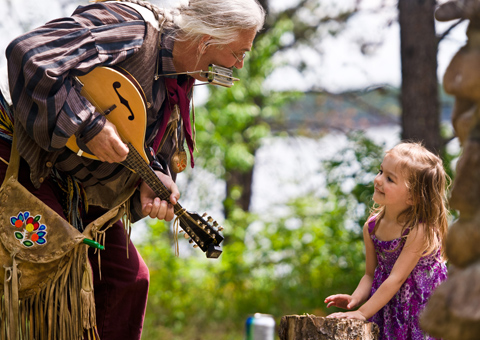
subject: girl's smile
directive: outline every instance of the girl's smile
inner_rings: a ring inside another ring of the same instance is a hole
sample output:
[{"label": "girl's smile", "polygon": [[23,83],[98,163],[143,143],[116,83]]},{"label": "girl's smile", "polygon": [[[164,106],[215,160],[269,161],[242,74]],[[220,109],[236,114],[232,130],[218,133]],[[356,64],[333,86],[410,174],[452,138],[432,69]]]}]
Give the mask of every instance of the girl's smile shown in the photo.
[{"label": "girl's smile", "polygon": [[376,186],[374,186],[374,188],[375,192],[383,195],[384,193]]},{"label": "girl's smile", "polygon": [[374,190],[373,200],[378,204],[384,205],[397,211],[401,211],[405,209],[409,206],[408,202],[409,194],[408,188],[406,182],[405,174],[399,170],[398,164],[399,160],[397,156],[388,153],[384,158],[379,172],[374,180]]}]

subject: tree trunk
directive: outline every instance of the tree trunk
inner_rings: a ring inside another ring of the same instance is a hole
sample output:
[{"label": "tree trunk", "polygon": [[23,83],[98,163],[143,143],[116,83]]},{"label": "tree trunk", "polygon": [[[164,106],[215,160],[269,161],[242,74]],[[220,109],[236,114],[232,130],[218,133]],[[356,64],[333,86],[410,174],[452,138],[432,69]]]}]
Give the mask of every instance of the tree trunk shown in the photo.
[{"label": "tree trunk", "polygon": [[236,205],[245,211],[249,211],[252,193],[252,184],[253,174],[254,168],[253,167],[247,172],[243,172],[239,170],[230,170],[227,176],[226,180],[227,198],[224,203],[225,215],[227,219]]},{"label": "tree trunk", "polygon": [[437,40],[435,30],[434,13],[436,0],[398,0],[401,46],[402,80],[401,95],[402,117],[402,140],[422,141],[428,149],[437,154],[441,152],[443,142],[440,132],[440,115],[438,93],[437,64]]},{"label": "tree trunk", "polygon": [[268,9],[268,0],[260,0],[258,1],[259,3],[265,10],[266,12]]},{"label": "tree trunk", "polygon": [[373,323],[357,320],[343,319],[327,318],[310,315],[291,315],[282,317],[279,329],[279,334],[280,340],[369,340],[374,340],[378,339],[379,329],[377,325]]}]

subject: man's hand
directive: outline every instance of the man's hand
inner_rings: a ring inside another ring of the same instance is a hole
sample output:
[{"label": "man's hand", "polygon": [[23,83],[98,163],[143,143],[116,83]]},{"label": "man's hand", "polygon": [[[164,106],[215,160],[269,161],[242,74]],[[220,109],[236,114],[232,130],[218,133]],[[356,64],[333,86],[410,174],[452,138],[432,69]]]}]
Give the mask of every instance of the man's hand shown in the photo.
[{"label": "man's hand", "polygon": [[153,190],[143,180],[140,186],[140,199],[142,206],[142,212],[144,216],[148,216],[162,220],[171,221],[174,216],[174,210],[173,205],[177,203],[177,200],[181,197],[177,186],[171,177],[159,171],[154,171],[162,182],[171,193],[170,198],[170,202],[164,201],[157,197]]},{"label": "man's hand", "polygon": [[91,152],[102,162],[115,163],[119,163],[125,160],[128,154],[129,150],[127,146],[121,139],[114,124],[107,120],[105,125],[103,129],[93,138],[86,145]]}]

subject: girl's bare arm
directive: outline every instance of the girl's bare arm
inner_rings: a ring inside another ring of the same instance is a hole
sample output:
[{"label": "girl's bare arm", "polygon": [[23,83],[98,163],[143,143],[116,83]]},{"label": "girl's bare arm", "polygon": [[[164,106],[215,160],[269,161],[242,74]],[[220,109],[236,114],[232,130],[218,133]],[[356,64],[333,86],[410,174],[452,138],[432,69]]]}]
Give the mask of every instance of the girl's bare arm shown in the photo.
[{"label": "girl's bare arm", "polygon": [[405,245],[388,278],[383,282],[375,293],[364,305],[360,307],[358,311],[367,319],[371,317],[387,304],[398,291],[415,267],[422,256],[422,251],[424,243],[424,235],[423,228],[419,227],[411,231],[406,241]]}]

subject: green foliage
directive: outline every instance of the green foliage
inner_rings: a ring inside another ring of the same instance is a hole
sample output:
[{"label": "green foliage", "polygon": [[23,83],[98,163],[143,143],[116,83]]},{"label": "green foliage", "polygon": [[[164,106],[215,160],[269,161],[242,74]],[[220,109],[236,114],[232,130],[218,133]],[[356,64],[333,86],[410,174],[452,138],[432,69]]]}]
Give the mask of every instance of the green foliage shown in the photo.
[{"label": "green foliage", "polygon": [[[327,311],[323,302],[326,296],[336,293],[352,293],[364,272],[364,248],[361,229],[367,218],[373,192],[372,182],[383,157],[383,148],[359,133],[349,135],[349,144],[334,157],[323,163],[319,172],[326,180],[326,188],[316,188],[300,197],[294,198],[285,207],[280,207],[281,214],[268,211],[259,216],[246,212],[232,204],[228,218],[225,222],[223,253],[219,259],[209,260],[198,249],[192,252],[182,250],[180,258],[174,255],[171,226],[163,222],[151,222],[146,241],[137,247],[150,268],[151,281],[143,339],[185,340],[218,339],[240,340],[244,338],[244,323],[248,315],[258,312],[274,315],[278,325],[281,315],[308,313],[322,316],[335,310]],[[209,101],[203,106],[196,108],[197,147],[200,152],[196,159],[196,165],[225,180],[231,170],[247,172],[253,169],[256,151],[264,138],[273,135],[269,123],[282,119],[281,110],[287,102],[299,97],[300,93],[279,93],[263,88],[264,79],[275,69],[271,57],[277,50],[285,33],[292,32],[296,37],[292,20],[282,16],[272,28],[258,36],[243,68],[235,76],[242,79],[231,88],[210,87]],[[225,200],[235,200],[241,191],[234,189]],[[182,249],[188,243],[181,237],[179,242]]]},{"label": "green foliage", "polygon": [[[236,208],[225,223],[223,255],[217,260],[207,260],[201,252],[196,249],[192,255],[173,256],[169,226],[161,221],[150,225],[148,241],[138,247],[150,268],[151,281],[150,294],[143,339],[208,339],[215,338],[239,340],[244,337],[244,323],[248,315],[258,312],[274,315],[278,325],[281,315],[308,313],[324,316],[327,312],[323,301],[326,296],[335,293],[352,293],[364,271],[364,249],[361,230],[369,205],[372,189],[371,182],[381,159],[382,148],[376,145],[362,135],[352,135],[348,146],[335,158],[324,163],[321,171],[327,180],[326,191],[315,188],[310,193],[292,200],[283,210],[281,216],[268,213],[259,217]],[[182,237],[179,242],[185,246],[185,241]],[[350,186],[338,185],[350,182]]]},{"label": "green foliage", "polygon": [[208,101],[204,106],[196,108],[196,137],[200,152],[196,159],[198,165],[223,178],[227,172],[233,169],[238,171],[247,172],[253,168],[255,153],[260,146],[262,139],[271,135],[269,120],[280,118],[280,108],[288,101],[300,96],[300,92],[286,93],[275,92],[264,88],[263,83],[266,77],[273,71],[274,67],[271,57],[278,49],[282,35],[292,28],[292,22],[288,20],[280,20],[274,27],[266,33],[258,36],[251,51],[245,60],[243,69],[237,70],[236,76],[240,79],[232,88],[216,87],[209,87],[210,92]]},{"label": "green foliage", "polygon": [[336,154],[332,159],[328,160],[324,163],[327,185],[329,192],[340,198],[344,197],[346,193],[351,194],[346,196],[349,200],[344,204],[349,206],[351,211],[356,212],[355,219],[359,226],[363,226],[369,214],[369,208],[373,203],[372,199],[373,193],[373,180],[379,169],[383,159],[385,146],[376,144],[365,136],[362,132],[352,132],[347,136],[350,142],[348,146]]}]

